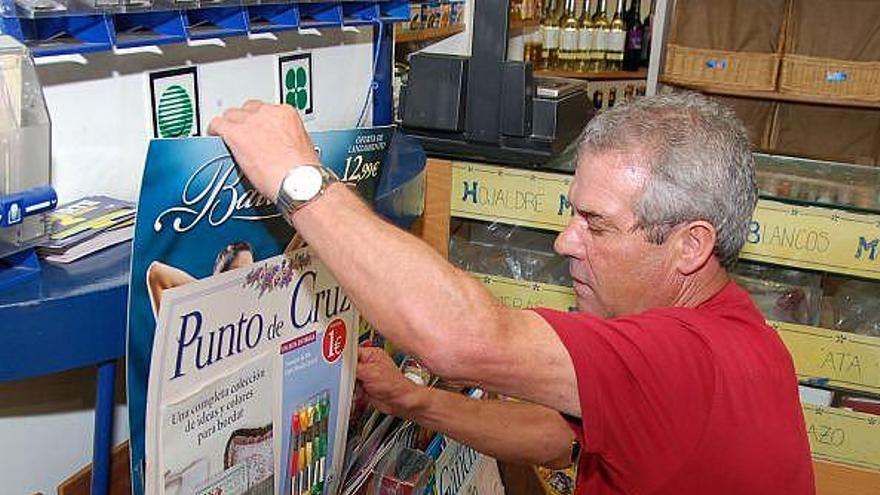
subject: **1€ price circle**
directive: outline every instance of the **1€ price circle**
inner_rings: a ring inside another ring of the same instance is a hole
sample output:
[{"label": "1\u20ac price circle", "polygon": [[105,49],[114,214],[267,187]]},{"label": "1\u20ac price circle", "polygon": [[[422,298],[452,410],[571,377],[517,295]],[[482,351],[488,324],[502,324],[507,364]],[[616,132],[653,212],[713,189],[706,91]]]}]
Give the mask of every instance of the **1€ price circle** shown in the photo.
[{"label": "1\u20ac price circle", "polygon": [[322,354],[325,360],[331,364],[338,360],[342,355],[346,345],[347,334],[346,329],[346,325],[344,321],[340,319],[334,319],[328,326],[324,333],[322,344]]}]

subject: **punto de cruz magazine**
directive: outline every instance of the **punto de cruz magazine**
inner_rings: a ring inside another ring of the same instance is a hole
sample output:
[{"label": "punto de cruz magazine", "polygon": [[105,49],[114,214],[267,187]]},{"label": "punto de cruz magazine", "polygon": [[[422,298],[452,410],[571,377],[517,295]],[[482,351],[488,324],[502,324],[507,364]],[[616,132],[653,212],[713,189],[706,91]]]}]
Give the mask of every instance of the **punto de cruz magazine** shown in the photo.
[{"label": "punto de cruz magazine", "polygon": [[[340,481],[356,362],[358,314],[323,263],[307,248],[299,248],[292,229],[269,202],[250,187],[219,138],[155,139],[149,148],[137,211],[130,286],[127,374],[134,494],[202,495],[267,494],[333,494]],[[312,138],[324,164],[371,201],[389,154],[394,128],[384,127],[312,133]]]}]

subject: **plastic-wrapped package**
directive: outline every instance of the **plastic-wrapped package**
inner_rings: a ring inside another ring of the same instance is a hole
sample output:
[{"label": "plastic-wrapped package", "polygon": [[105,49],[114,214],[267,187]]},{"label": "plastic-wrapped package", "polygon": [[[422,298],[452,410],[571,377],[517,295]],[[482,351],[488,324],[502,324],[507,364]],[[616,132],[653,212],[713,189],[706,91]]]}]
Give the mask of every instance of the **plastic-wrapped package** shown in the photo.
[{"label": "plastic-wrapped package", "polygon": [[858,412],[880,416],[880,399],[851,395],[847,395],[840,396],[839,407],[846,408]]},{"label": "plastic-wrapped package", "polygon": [[571,286],[567,259],[555,253],[552,247],[556,234],[552,233],[498,223],[488,223],[462,220],[454,225],[450,239],[449,260],[466,271],[562,286]]},{"label": "plastic-wrapped package", "polygon": [[433,472],[434,464],[433,459],[423,452],[407,447],[402,443],[397,443],[388,454],[384,456],[375,469],[374,474],[371,495],[418,495],[424,492]]},{"label": "plastic-wrapped package", "polygon": [[817,325],[819,321],[822,293],[820,274],[739,262],[731,274],[738,284],[749,292],[756,305],[768,320],[808,325]]},{"label": "plastic-wrapped package", "polygon": [[834,394],[831,390],[829,390],[803,385],[799,385],[798,388],[801,403],[827,407],[832,405]]},{"label": "plastic-wrapped package", "polygon": [[880,283],[875,283],[856,280],[850,280],[841,284],[834,295],[832,301],[834,319],[833,324],[835,329],[873,337],[880,337]]}]

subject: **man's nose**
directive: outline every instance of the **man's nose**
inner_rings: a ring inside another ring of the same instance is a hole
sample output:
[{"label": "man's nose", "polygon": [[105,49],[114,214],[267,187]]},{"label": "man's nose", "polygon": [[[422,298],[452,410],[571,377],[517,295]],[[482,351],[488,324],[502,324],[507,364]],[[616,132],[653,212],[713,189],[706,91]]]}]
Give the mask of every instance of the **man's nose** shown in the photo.
[{"label": "man's nose", "polygon": [[554,249],[559,255],[570,257],[579,257],[583,250],[583,246],[576,231],[575,225],[575,219],[571,219],[563,231],[559,233],[554,242]]}]

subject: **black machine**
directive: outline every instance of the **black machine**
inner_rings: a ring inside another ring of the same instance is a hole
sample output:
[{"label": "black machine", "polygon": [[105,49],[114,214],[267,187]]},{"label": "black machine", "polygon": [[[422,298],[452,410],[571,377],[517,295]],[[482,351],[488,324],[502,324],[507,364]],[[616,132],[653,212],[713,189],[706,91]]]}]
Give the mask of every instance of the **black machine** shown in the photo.
[{"label": "black machine", "polygon": [[520,166],[541,166],[575,140],[593,114],[593,107],[586,91],[586,83],[571,79],[534,77],[531,63],[507,61],[508,21],[509,0],[479,0],[474,6],[472,53],[470,57],[418,53],[411,56],[408,83],[402,90],[401,103],[402,126],[407,133],[420,141],[424,149],[433,155],[451,158],[482,159]]}]

